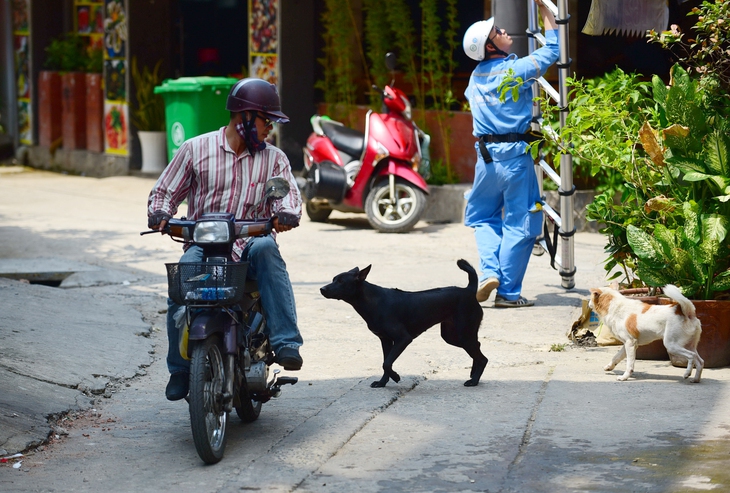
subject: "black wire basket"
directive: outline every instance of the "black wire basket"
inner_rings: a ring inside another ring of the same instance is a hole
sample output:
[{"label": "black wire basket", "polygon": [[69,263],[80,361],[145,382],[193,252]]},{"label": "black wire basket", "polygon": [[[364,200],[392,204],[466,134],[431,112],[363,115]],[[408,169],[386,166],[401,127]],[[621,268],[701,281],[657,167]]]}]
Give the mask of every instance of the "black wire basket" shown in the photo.
[{"label": "black wire basket", "polygon": [[170,298],[179,305],[230,305],[237,304],[243,300],[248,262],[232,262],[230,263],[172,263],[166,264],[168,276],[168,293]]}]

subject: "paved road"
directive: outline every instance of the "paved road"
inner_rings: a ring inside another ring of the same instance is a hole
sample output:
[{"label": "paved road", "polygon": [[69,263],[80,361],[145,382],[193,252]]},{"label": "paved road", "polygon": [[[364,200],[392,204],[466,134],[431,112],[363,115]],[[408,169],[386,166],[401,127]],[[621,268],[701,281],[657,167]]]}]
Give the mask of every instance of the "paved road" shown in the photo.
[{"label": "paved road", "polygon": [[463,351],[444,344],[435,328],[418,338],[394,364],[403,381],[373,390],[368,384],[381,375],[379,343],[348,304],[322,298],[317,289],[341,271],[373,264],[369,280],[380,285],[411,290],[466,283],[466,275],[454,264],[459,257],[478,264],[471,230],[457,224],[440,225],[420,223],[410,235],[384,235],[373,232],[361,216],[336,213],[328,224],[309,223],[278,237],[292,277],[304,341],[300,383],[285,390],[281,398],[266,404],[258,421],[245,426],[233,419],[225,459],[215,466],[204,466],[194,451],[185,404],[165,401],[164,262],[177,261],[179,248],[166,238],[138,235],[145,222],[145,200],[154,180],[136,177],[94,179],[0,167],[0,268],[49,270],[49,265],[76,272],[59,288],[0,281],[0,445],[9,455],[24,441],[42,441],[48,434],[47,414],[56,416],[49,440],[21,457],[0,465],[0,491],[225,492],[241,491],[494,492],[648,492],[729,491],[730,369],[706,369],[699,385],[680,380],[683,371],[664,361],[638,361],[634,379],[619,382],[602,368],[617,348],[561,348],[589,287],[603,285],[603,237],[588,233],[576,234],[576,289],[565,291],[544,257],[531,260],[524,295],[537,301],[534,308],[502,311],[485,302],[480,339],[490,361],[478,388],[463,388],[471,362]]}]

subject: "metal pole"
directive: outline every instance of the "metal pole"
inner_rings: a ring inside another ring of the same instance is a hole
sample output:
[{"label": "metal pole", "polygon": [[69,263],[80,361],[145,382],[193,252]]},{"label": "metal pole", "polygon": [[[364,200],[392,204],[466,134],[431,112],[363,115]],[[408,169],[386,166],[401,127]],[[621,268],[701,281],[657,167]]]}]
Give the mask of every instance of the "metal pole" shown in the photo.
[{"label": "metal pole", "polygon": [[[559,191],[561,199],[560,204],[562,224],[559,233],[562,241],[561,256],[562,260],[559,272],[562,278],[562,286],[567,289],[575,287],[574,239],[575,230],[573,214],[574,206],[574,195],[572,155],[567,152],[561,155],[560,166],[561,185]],[[569,56],[569,39],[568,24],[570,17],[568,13],[568,0],[559,0],[557,21],[559,28],[560,53],[558,66],[559,70],[560,112],[560,121],[561,127],[565,126],[568,114],[568,93],[567,80],[570,74],[569,70],[572,61]]]},{"label": "metal pole", "polygon": [[0,0],[0,60],[5,68],[0,83],[0,113],[2,113],[2,118],[0,122],[4,124],[6,133],[13,136],[14,147],[18,147],[18,123],[17,110],[16,81],[12,24],[11,5],[10,0]]},{"label": "metal pole", "polygon": [[[535,166],[541,197],[543,192],[542,182],[544,170],[548,172],[548,176],[559,186],[560,212],[559,217],[549,206],[545,205],[545,212],[558,227],[561,246],[561,257],[554,256],[562,279],[561,286],[568,290],[575,286],[574,278],[576,270],[574,263],[574,237],[575,231],[573,213],[574,196],[572,156],[567,152],[560,157],[560,176],[545,162],[541,154],[540,164]],[[567,6],[567,0],[559,0],[558,7],[549,0],[541,0],[556,16],[560,48],[557,66],[559,70],[559,91],[555,91],[542,77],[532,85],[533,100],[539,96],[541,87],[559,106],[561,127],[565,126],[568,113],[568,91],[567,82],[571,61],[569,57],[569,41],[568,24],[570,17]],[[528,0],[528,38],[529,53],[537,49],[537,40],[544,44],[545,40],[539,29],[538,7],[533,0]],[[532,128],[539,131],[542,118],[540,105],[533,102],[532,115]],[[543,236],[537,239],[542,245],[546,245],[547,238]],[[550,128],[545,128],[545,133],[550,137]]]},{"label": "metal pole", "polygon": [[[527,32],[528,40],[528,53],[531,53],[538,48],[534,34],[539,31],[538,11],[537,6],[533,0],[527,0],[528,26]],[[540,95],[540,84],[535,81],[532,85],[532,101],[533,99],[531,129],[536,132],[540,132],[540,126],[539,122],[542,116],[540,105],[535,101]],[[540,197],[543,197],[544,190],[543,183],[544,175],[542,169],[538,163],[535,166]],[[538,243],[543,237],[542,233],[538,238]],[[542,151],[540,154],[542,159]]]}]

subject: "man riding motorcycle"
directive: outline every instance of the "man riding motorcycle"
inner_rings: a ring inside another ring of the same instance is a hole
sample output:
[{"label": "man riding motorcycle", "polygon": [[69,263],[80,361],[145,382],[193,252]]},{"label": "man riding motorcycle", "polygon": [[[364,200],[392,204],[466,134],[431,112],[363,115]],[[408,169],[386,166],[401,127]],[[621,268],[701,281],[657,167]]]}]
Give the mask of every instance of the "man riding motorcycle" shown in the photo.
[{"label": "man riding motorcycle", "polygon": [[[248,276],[257,281],[263,307],[266,314],[268,335],[275,354],[275,362],[291,371],[299,370],[303,362],[298,350],[304,342],[298,329],[294,295],[285,264],[275,240],[277,232],[288,231],[298,226],[301,215],[301,198],[287,157],[281,150],[264,142],[274,122],[284,124],[290,121],[281,111],[279,96],[275,85],[260,79],[246,78],[237,82],[230,90],[225,107],[231,112],[229,123],[221,129],[192,138],[183,143],[152,189],[148,199],[148,227],[157,230],[164,229],[169,219],[176,214],[179,203],[187,199],[187,219],[196,220],[204,213],[233,213],[237,219],[274,217],[274,232],[267,236],[238,239],[233,248],[234,260],[249,261]],[[179,333],[174,317],[180,306],[168,299],[167,329],[169,345],[167,359],[168,369],[171,375],[166,390],[166,398],[172,401],[182,399],[187,395],[189,384],[189,362],[181,356],[178,349]],[[263,200],[266,181],[274,177],[284,177],[290,184],[290,193],[283,199],[271,202]],[[201,248],[186,246],[180,262],[200,262],[202,257]]]}]

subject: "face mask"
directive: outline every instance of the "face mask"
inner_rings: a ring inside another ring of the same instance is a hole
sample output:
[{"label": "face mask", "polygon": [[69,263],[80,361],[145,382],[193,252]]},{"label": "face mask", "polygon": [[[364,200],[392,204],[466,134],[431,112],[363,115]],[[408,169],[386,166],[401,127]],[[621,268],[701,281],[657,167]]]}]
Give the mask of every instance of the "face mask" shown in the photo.
[{"label": "face mask", "polygon": [[256,115],[255,112],[253,117],[250,121],[246,121],[244,116],[242,122],[236,124],[236,130],[238,134],[243,140],[252,155],[256,152],[264,150],[266,146],[266,143],[258,140],[257,130],[255,125]]}]

